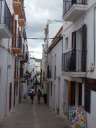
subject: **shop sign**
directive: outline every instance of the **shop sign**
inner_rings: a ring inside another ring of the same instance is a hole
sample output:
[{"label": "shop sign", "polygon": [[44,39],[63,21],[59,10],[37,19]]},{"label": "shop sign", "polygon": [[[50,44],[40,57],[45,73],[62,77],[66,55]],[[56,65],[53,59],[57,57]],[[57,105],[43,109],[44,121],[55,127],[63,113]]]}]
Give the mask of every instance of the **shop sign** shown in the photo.
[{"label": "shop sign", "polygon": [[85,109],[83,106],[69,106],[69,114],[70,124],[70,128],[88,128],[86,126],[86,122]]},{"label": "shop sign", "polygon": [[86,79],[85,82],[85,88],[89,90],[96,91],[96,80],[94,79]]}]

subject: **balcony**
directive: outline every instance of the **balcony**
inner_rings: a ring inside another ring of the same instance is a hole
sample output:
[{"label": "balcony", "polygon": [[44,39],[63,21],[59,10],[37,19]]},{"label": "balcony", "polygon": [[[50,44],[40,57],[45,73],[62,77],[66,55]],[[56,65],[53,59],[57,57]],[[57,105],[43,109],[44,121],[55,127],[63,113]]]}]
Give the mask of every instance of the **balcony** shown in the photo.
[{"label": "balcony", "polygon": [[62,70],[65,72],[69,72],[72,76],[72,74],[77,76],[78,78],[78,75],[82,75],[81,76],[85,75],[86,69],[86,51],[76,50],[78,51],[70,51],[66,53],[63,53],[62,60],[63,58],[62,63]]},{"label": "balcony", "polygon": [[75,21],[79,19],[77,18],[79,18],[87,11],[88,7],[86,3],[86,0],[69,0],[71,1],[67,0],[63,0],[63,19],[66,21]]},{"label": "balcony", "polygon": [[13,5],[14,11],[16,15],[21,15],[23,12],[23,0],[13,0]]},{"label": "balcony", "polygon": [[21,78],[17,77],[19,78],[15,78],[14,81],[16,83],[21,81]]},{"label": "balcony", "polygon": [[18,20],[19,26],[24,27],[25,25],[26,20],[25,13],[23,10],[23,14],[19,16],[19,19]]},{"label": "balcony", "polygon": [[22,38],[19,34],[19,43],[20,53],[18,53],[18,57],[24,57],[24,55],[22,51]]},{"label": "balcony", "polygon": [[19,46],[18,45],[18,38],[16,36],[12,38],[12,48],[11,49],[14,54],[18,54],[21,53],[21,50]]},{"label": "balcony", "polygon": [[0,0],[0,38],[11,38],[12,36],[12,30],[13,20],[13,16],[12,16],[8,6],[5,0]]}]

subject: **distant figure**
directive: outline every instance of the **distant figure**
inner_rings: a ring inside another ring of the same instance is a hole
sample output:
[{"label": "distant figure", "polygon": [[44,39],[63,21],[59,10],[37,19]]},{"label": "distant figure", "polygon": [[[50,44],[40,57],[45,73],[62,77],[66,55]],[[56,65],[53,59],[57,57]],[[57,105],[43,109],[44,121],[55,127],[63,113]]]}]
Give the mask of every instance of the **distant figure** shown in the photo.
[{"label": "distant figure", "polygon": [[34,93],[33,91],[30,95],[30,97],[33,105],[34,97]]},{"label": "distant figure", "polygon": [[43,83],[43,93],[44,103],[47,104],[47,87],[46,83]]},{"label": "distant figure", "polygon": [[38,91],[38,104],[40,104],[41,92],[39,88]]},{"label": "distant figure", "polygon": [[42,95],[44,96],[44,103],[47,104],[47,94]]}]

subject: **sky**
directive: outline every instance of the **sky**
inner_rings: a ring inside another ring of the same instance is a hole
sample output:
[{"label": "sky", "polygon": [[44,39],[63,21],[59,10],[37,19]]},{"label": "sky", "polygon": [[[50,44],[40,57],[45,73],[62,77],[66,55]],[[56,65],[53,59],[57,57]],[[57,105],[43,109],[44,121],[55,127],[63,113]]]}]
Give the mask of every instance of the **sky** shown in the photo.
[{"label": "sky", "polygon": [[[25,8],[25,12],[27,21],[26,22],[26,26],[27,38],[32,38],[37,37],[37,38],[41,37],[39,38],[44,38],[44,28],[45,28],[48,21],[49,20],[60,20],[60,21],[62,20],[63,4],[63,0],[25,0],[24,6]],[[28,39],[27,42],[28,40],[28,45],[30,54],[36,58],[42,58],[42,44],[45,42],[42,40],[32,40]]]}]

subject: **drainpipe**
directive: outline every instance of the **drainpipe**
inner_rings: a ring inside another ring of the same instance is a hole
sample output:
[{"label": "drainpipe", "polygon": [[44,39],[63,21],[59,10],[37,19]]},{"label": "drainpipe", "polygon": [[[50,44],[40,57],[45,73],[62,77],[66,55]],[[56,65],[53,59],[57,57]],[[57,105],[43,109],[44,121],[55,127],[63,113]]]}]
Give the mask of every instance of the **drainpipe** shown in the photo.
[{"label": "drainpipe", "polygon": [[96,31],[95,33],[96,25],[95,20],[96,16],[95,18],[95,12],[96,6],[94,9],[93,19],[94,17],[93,22],[93,26],[94,24],[93,28],[94,26],[93,30],[94,28],[93,33],[94,38],[93,36],[94,40],[94,63],[93,72],[95,69],[95,42],[96,38],[95,40],[95,35]]},{"label": "drainpipe", "polygon": [[61,62],[62,69],[63,71],[63,35],[62,37],[62,64]]},{"label": "drainpipe", "polygon": [[[6,99],[5,112],[5,117],[7,114],[7,108],[8,100],[7,102],[8,90],[8,70],[9,58],[9,52],[7,55],[7,75],[6,88]],[[8,39],[8,47],[9,49],[9,45],[10,39]],[[7,52],[8,52],[8,51],[7,50]]]}]

